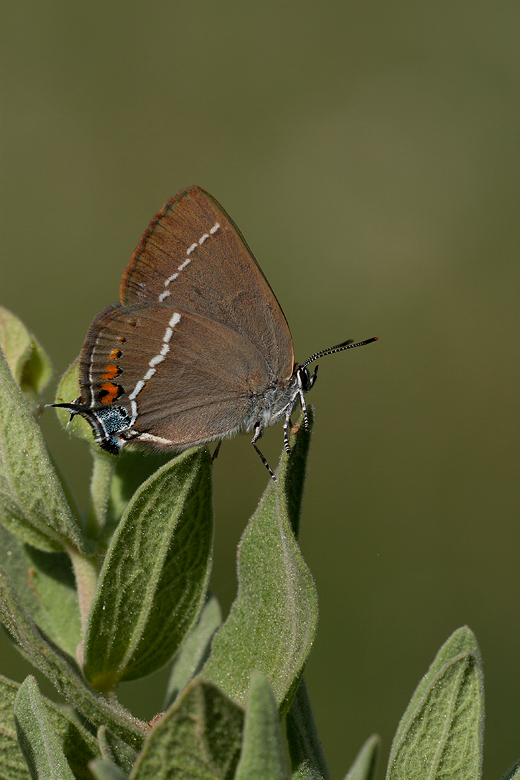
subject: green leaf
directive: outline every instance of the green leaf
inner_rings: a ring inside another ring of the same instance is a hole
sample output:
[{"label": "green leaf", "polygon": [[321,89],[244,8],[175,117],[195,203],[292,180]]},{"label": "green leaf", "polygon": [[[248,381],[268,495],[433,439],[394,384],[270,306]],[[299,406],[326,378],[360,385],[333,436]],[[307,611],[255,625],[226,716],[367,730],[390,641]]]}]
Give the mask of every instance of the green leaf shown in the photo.
[{"label": "green leaf", "polygon": [[289,776],[285,758],[285,747],[279,720],[278,706],[269,682],[265,676],[258,672],[252,672],[245,722],[241,754],[234,780],[288,780]]},{"label": "green leaf", "polygon": [[82,713],[96,727],[105,724],[129,744],[137,749],[141,746],[146,725],[131,716],[116,700],[108,701],[87,685],[75,661],[52,642],[23,608],[4,570],[0,566],[0,619],[16,643],[23,655],[45,674],[55,687],[75,709]]},{"label": "green leaf", "polygon": [[286,717],[286,723],[289,751],[291,759],[293,780],[328,780],[329,773],[318,735],[304,679],[302,678],[299,686]]},{"label": "green leaf", "polygon": [[0,351],[0,521],[10,531],[37,548],[47,551],[61,550],[70,544],[87,553],[85,545],[58,478],[50,460],[39,428],[29,411],[22,394],[12,377],[4,357]]},{"label": "green leaf", "polygon": [[130,772],[137,758],[137,752],[125,742],[104,726],[101,726],[98,730],[98,742],[101,752],[102,759],[113,762],[126,772]]},{"label": "green leaf", "polygon": [[[65,372],[59,382],[56,394],[55,403],[72,403],[81,395],[79,387],[79,358],[77,358]],[[92,429],[88,423],[81,415],[77,414],[71,418],[69,410],[57,408],[55,411],[62,426],[70,433],[85,440],[90,444],[94,444]]]},{"label": "green leaf", "polygon": [[174,658],[166,695],[164,709],[168,708],[185,688],[191,679],[199,673],[209,654],[213,637],[215,633],[220,626],[222,621],[220,606],[217,599],[214,595],[210,595],[195,626],[188,635],[177,652]]},{"label": "green leaf", "polygon": [[502,780],[520,780],[520,760],[516,761],[511,768],[505,772],[501,779]]},{"label": "green leaf", "polygon": [[473,633],[466,625],[455,631],[441,647],[427,672],[420,682],[416,689],[404,715],[399,724],[392,746],[390,756],[407,726],[408,720],[414,716],[415,709],[419,706],[422,699],[433,680],[446,663],[460,654],[466,652],[471,653],[478,661],[479,667],[481,666],[480,653],[476,639]]},{"label": "green leaf", "polygon": [[29,771],[18,743],[14,715],[14,703],[19,688],[18,684],[0,676],[0,777],[4,780],[30,780]]},{"label": "green leaf", "polygon": [[35,679],[30,675],[21,686],[16,697],[14,709],[15,720],[19,744],[33,778],[45,778],[49,780],[75,780],[73,775],[50,722]]},{"label": "green leaf", "polygon": [[[211,655],[201,674],[205,679],[211,680],[239,704],[245,705],[252,670],[262,671],[270,681],[277,700],[283,711],[288,707],[314,640],[317,621],[317,597],[313,579],[301,554],[292,530],[297,528],[302,486],[310,433],[300,424],[290,459],[283,453],[278,471],[278,482],[271,480],[241,539],[238,552],[238,593],[228,618],[214,639]],[[312,424],[312,408],[308,414]]]},{"label": "green leaf", "polygon": [[307,463],[312,432],[315,416],[314,406],[307,406],[307,412],[309,429],[305,428],[303,414],[292,429],[290,438],[291,454],[289,458],[283,449],[277,473],[281,491],[282,490],[288,518],[295,538],[299,538],[301,508],[305,483]]},{"label": "green leaf", "polygon": [[365,743],[358,754],[351,768],[347,774],[344,780],[374,780],[377,763],[380,750],[380,739],[378,735],[372,735]]},{"label": "green leaf", "polygon": [[92,442],[91,453],[93,457],[93,469],[90,488],[90,502],[84,526],[87,535],[98,540],[106,547],[110,541],[124,510],[139,487],[160,468],[178,455],[170,453],[158,453],[139,450],[123,449],[119,456],[115,457],[101,449],[98,445]]},{"label": "green leaf", "polygon": [[128,776],[120,767],[110,761],[102,759],[98,759],[90,763],[90,768],[96,780],[127,780]]},{"label": "green leaf", "polygon": [[131,775],[131,780],[166,780],[175,776],[191,780],[231,780],[239,755],[244,712],[213,685],[197,679],[190,683],[184,693],[156,724],[146,739],[144,747]]},{"label": "green leaf", "polygon": [[402,720],[392,746],[387,775],[387,780],[444,778],[448,775],[464,780],[468,780],[480,777],[482,757],[483,715],[483,685],[480,659],[474,638],[469,629],[461,629],[452,636],[441,649],[425,678],[421,682]]},{"label": "green leaf", "polygon": [[37,412],[39,397],[51,378],[52,370],[50,359],[35,337],[18,317],[0,305],[0,346],[5,356],[13,377],[22,391],[33,412]]},{"label": "green leaf", "polygon": [[81,624],[74,578],[69,557],[64,553],[52,553],[44,552],[23,543],[0,525],[0,563],[4,568],[15,586],[24,607],[44,631],[65,651],[74,656],[78,645],[82,640]]},{"label": "green leaf", "polygon": [[148,674],[164,665],[173,655],[196,620],[203,603],[211,566],[212,518],[210,459],[206,449],[196,448],[187,451],[158,470],[137,492],[128,507],[115,533],[104,562],[87,625],[84,653],[84,673],[93,686],[102,690],[113,690],[120,680],[132,680]]},{"label": "green leaf", "polygon": [[111,536],[130,500],[140,486],[161,467],[170,461],[175,456],[170,453],[163,453],[140,450],[133,450],[124,448],[117,458],[109,492],[107,510],[107,514],[105,530],[105,537]]},{"label": "green leaf", "polygon": [[[73,718],[51,701],[42,697],[45,708],[59,743],[77,780],[93,780],[87,766],[89,761],[100,754],[95,738]],[[0,777],[4,780],[29,780],[29,771],[18,744],[14,716],[14,704],[20,685],[0,676]]]}]

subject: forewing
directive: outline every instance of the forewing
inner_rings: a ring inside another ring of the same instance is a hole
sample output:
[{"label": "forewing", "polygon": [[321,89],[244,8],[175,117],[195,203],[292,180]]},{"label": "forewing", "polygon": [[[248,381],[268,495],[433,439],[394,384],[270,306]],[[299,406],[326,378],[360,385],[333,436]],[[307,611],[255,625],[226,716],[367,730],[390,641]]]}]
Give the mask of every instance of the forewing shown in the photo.
[{"label": "forewing", "polygon": [[231,328],[255,345],[270,368],[273,376],[286,379],[292,375],[294,361],[292,341],[288,325],[279,303],[238,228],[217,201],[199,187],[189,187],[168,200],[153,219],[143,236],[122,278],[120,300],[123,305],[156,302],[188,309]]},{"label": "forewing", "polygon": [[102,312],[92,323],[80,358],[82,401],[97,408],[112,404],[125,407],[129,415],[135,419],[132,430],[140,435],[137,439],[159,447],[178,449],[224,437],[244,428],[254,412],[256,395],[265,391],[270,383],[268,368],[262,356],[254,346],[240,334],[224,325],[179,307],[156,304],[137,305],[124,307],[117,303]]}]

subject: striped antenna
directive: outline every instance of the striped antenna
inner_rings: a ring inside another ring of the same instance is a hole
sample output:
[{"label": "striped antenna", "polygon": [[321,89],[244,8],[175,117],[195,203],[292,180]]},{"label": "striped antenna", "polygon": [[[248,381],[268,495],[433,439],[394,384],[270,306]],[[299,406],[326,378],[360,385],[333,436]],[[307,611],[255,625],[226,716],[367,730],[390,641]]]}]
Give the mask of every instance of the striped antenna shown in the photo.
[{"label": "striped antenna", "polygon": [[378,340],[378,337],[374,337],[367,340],[356,343],[353,343],[353,339],[348,340],[332,347],[321,351],[314,354],[303,363],[301,367],[302,369],[311,363],[323,356],[348,349],[363,346]]}]

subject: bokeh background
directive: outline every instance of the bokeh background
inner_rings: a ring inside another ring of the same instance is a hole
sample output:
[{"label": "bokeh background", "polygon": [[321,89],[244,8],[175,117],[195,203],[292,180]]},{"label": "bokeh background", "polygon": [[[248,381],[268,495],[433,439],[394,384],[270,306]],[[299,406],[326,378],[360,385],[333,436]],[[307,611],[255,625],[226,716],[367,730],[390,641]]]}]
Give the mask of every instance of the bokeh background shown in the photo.
[{"label": "bokeh background", "polygon": [[[383,765],[398,721],[417,683],[447,635],[465,622],[475,631],[483,653],[486,685],[485,776],[497,778],[520,756],[520,540],[518,471],[519,449],[520,136],[520,5],[502,0],[291,2],[121,0],[80,2],[23,0],[1,6],[1,303],[20,315],[49,350],[57,378],[78,353],[92,316],[117,298],[120,276],[149,220],[167,198],[189,184],[201,184],[225,206],[242,230],[282,304],[292,330],[297,360],[346,338],[380,337],[378,344],[321,360],[319,381],[309,397],[317,413],[304,507],[301,547],[318,585],[321,610],[318,636],[306,672],[321,738],[334,779],[343,776],[365,738],[375,731],[383,736]],[[215,468],[216,535],[213,586],[227,611],[235,593],[235,546],[268,478],[244,435],[224,445]],[[42,421],[51,446],[83,501],[89,476],[87,448],[62,432],[52,411]],[[139,714],[151,718],[160,705],[164,674],[123,690],[121,698]],[[29,670],[2,641],[0,671],[19,680]],[[262,449],[274,464],[282,447],[281,426],[267,432]]]}]

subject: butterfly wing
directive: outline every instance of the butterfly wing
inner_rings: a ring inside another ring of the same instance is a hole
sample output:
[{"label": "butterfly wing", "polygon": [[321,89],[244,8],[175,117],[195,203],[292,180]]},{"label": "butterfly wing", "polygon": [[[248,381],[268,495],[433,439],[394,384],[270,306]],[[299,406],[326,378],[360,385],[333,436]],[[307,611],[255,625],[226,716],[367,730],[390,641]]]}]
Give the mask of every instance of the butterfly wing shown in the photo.
[{"label": "butterfly wing", "polygon": [[292,339],[284,314],[272,290],[238,228],[217,201],[199,187],[189,187],[166,202],[147,228],[122,278],[120,300],[124,306],[153,302],[181,307],[213,320],[237,332],[258,350],[274,375],[286,379],[292,375],[294,360]]},{"label": "butterfly wing", "polygon": [[83,404],[98,410],[111,405],[124,407],[132,421],[131,429],[136,439],[161,448],[180,449],[231,435],[241,429],[252,429],[263,404],[263,395],[273,382],[273,378],[262,355],[244,336],[227,326],[180,307],[155,304],[124,306],[116,304],[107,308],[92,322],[80,358],[80,382]]}]

